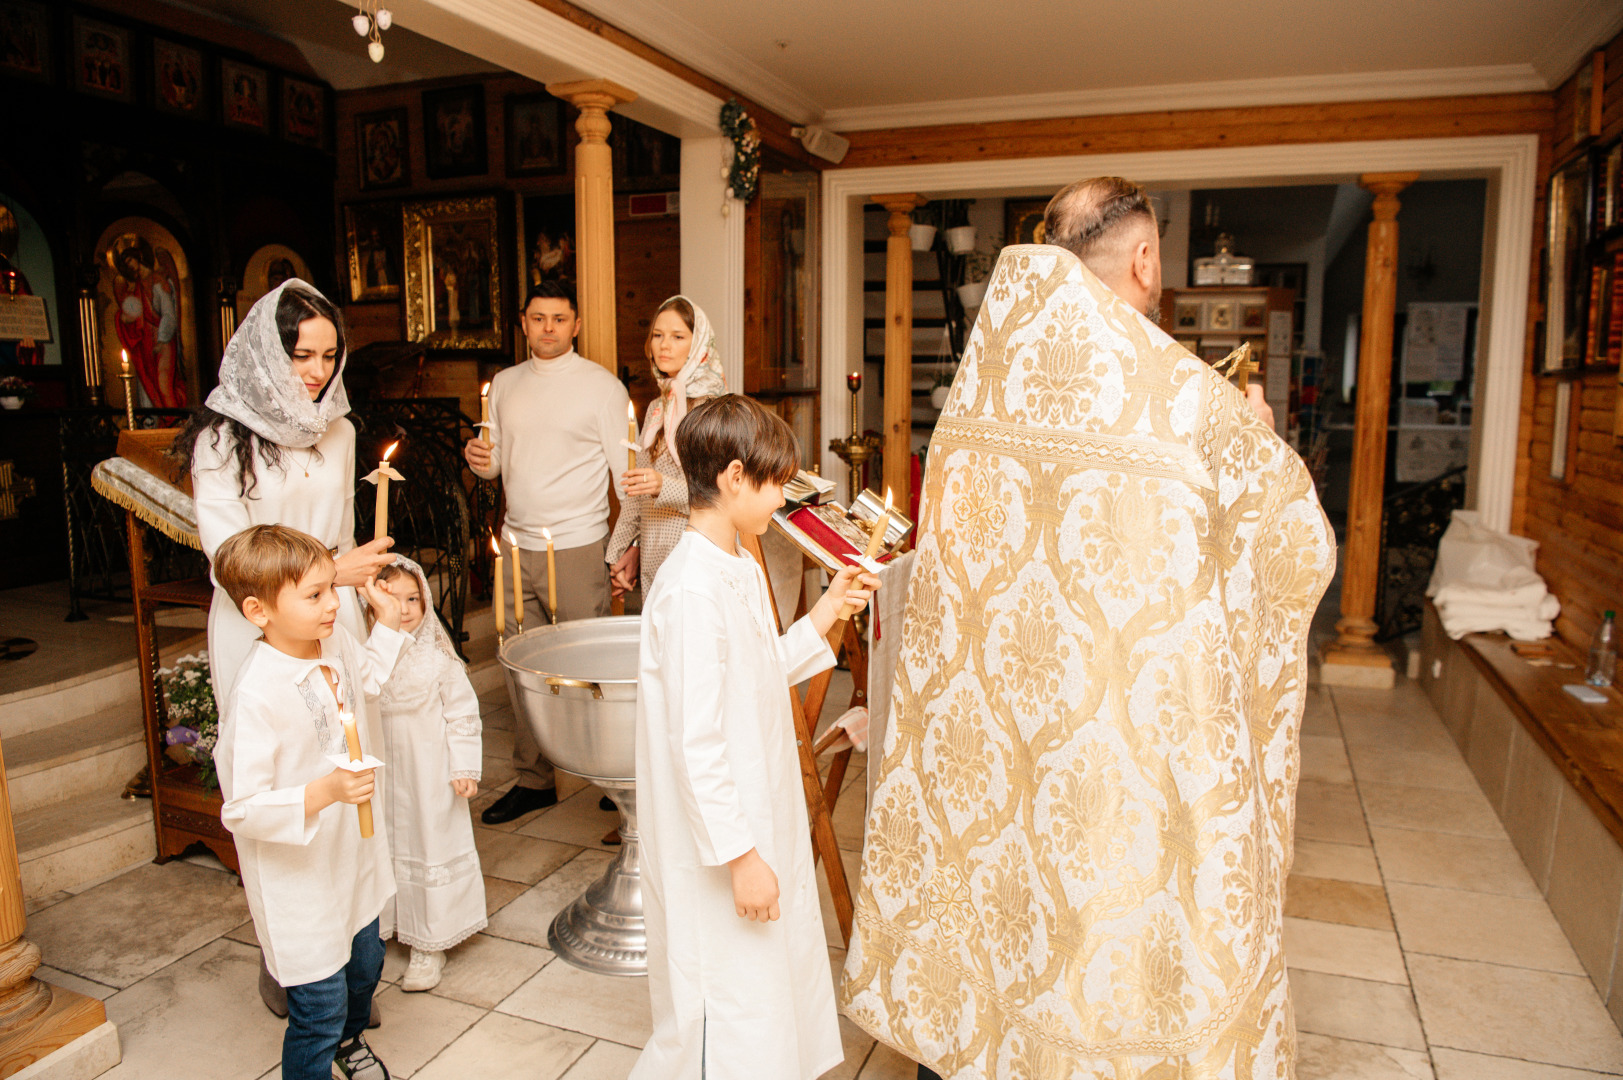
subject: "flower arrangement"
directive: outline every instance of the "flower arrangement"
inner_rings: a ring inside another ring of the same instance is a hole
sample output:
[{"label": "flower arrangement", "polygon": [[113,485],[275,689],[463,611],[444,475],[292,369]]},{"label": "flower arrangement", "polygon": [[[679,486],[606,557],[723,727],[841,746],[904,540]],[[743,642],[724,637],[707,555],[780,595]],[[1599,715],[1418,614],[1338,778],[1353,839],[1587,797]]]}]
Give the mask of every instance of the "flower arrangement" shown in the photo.
[{"label": "flower arrangement", "polygon": [[760,137],[755,124],[736,99],[730,99],[721,107],[720,124],[722,133],[731,140],[733,147],[732,160],[723,171],[733,196],[741,202],[748,202],[754,197],[757,189],[760,165]]},{"label": "flower arrangement", "polygon": [[166,756],[180,764],[197,764],[206,791],[219,787],[212,751],[218,740],[218,715],[206,652],[178,658],[171,667],[158,671],[160,687],[166,701],[166,728],[163,735]]},{"label": "flower arrangement", "polygon": [[36,392],[34,385],[28,381],[16,376],[7,376],[0,379],[0,397],[14,397],[26,400],[32,398]]}]

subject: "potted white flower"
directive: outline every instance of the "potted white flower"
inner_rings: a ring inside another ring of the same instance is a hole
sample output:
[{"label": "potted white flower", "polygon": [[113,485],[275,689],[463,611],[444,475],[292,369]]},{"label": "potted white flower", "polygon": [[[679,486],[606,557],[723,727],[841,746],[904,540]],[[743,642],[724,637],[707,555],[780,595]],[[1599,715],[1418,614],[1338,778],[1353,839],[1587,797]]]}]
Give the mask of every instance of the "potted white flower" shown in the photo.
[{"label": "potted white flower", "polygon": [[973,250],[965,255],[964,279],[965,283],[957,287],[958,298],[967,313],[975,311],[982,304],[988,278],[995,261],[994,256],[991,252]]},{"label": "potted white flower", "polygon": [[961,255],[974,251],[977,235],[976,225],[963,225],[947,229],[945,235],[948,248],[952,254]]}]

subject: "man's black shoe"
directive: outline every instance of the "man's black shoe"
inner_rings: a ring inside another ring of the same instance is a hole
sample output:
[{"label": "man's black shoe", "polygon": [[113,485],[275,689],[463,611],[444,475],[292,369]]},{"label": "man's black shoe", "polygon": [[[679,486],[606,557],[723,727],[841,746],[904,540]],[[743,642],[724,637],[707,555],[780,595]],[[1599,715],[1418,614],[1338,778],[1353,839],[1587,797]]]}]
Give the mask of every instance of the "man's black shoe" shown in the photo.
[{"label": "man's black shoe", "polygon": [[532,789],[516,785],[481,813],[481,820],[488,825],[502,824],[516,819],[538,810],[555,805],[558,801],[556,788]]}]

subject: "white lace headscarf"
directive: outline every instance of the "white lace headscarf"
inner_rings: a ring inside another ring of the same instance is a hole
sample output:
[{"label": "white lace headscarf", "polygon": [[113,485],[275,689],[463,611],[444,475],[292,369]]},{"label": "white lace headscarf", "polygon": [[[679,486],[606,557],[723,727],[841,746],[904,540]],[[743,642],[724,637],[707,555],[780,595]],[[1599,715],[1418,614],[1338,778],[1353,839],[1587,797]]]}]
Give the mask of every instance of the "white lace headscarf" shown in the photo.
[{"label": "white lace headscarf", "polygon": [[293,370],[291,358],[277,326],[277,310],[283,291],[291,288],[321,297],[320,293],[301,279],[289,279],[255,303],[228,343],[219,367],[219,383],[205,401],[209,409],[242,423],[261,438],[282,447],[300,449],[312,447],[321,439],[331,422],[347,414],[350,409],[342,378],[346,355],[339,356],[331,379],[319,401],[311,401],[307,388]]},{"label": "white lace headscarf", "polygon": [[405,569],[417,579],[424,607],[424,618],[401,651],[393,672],[381,689],[381,701],[388,709],[404,711],[420,709],[435,697],[446,674],[461,666],[447,632],[434,608],[432,592],[423,569],[413,560],[397,554],[391,565]]},{"label": "white lace headscarf", "polygon": [[680,294],[662,303],[661,308],[677,299],[685,300],[693,310],[694,322],[688,356],[678,375],[667,377],[653,364],[654,373],[662,395],[651,404],[647,413],[641,442],[645,448],[651,448],[663,429],[665,437],[664,446],[678,464],[675,439],[676,430],[688,410],[689,399],[721,396],[727,392],[724,371],[716,344],[716,337],[703,310],[689,298]]}]

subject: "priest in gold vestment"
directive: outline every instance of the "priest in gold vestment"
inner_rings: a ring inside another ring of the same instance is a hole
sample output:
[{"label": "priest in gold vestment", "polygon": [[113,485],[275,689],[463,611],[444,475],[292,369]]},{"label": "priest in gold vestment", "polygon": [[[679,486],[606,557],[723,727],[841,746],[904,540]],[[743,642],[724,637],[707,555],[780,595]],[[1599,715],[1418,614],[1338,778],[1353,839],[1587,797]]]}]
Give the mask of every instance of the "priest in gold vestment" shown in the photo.
[{"label": "priest in gold vestment", "polygon": [[[1304,465],[1231,385],[1144,317],[1160,287],[1153,212],[1137,186],[1106,177],[1062,191],[1048,211],[1051,243],[1004,248],[931,446],[889,726],[868,819],[856,921],[840,996],[843,1010],[866,1031],[949,1080],[1079,1078],[1123,1080],[1290,1080],[1295,1038],[1282,946],[1283,892],[1291,858],[1309,623],[1333,571],[1334,541]],[[1117,275],[1114,290],[1087,266]],[[1128,279],[1116,274],[1129,245]]]}]

